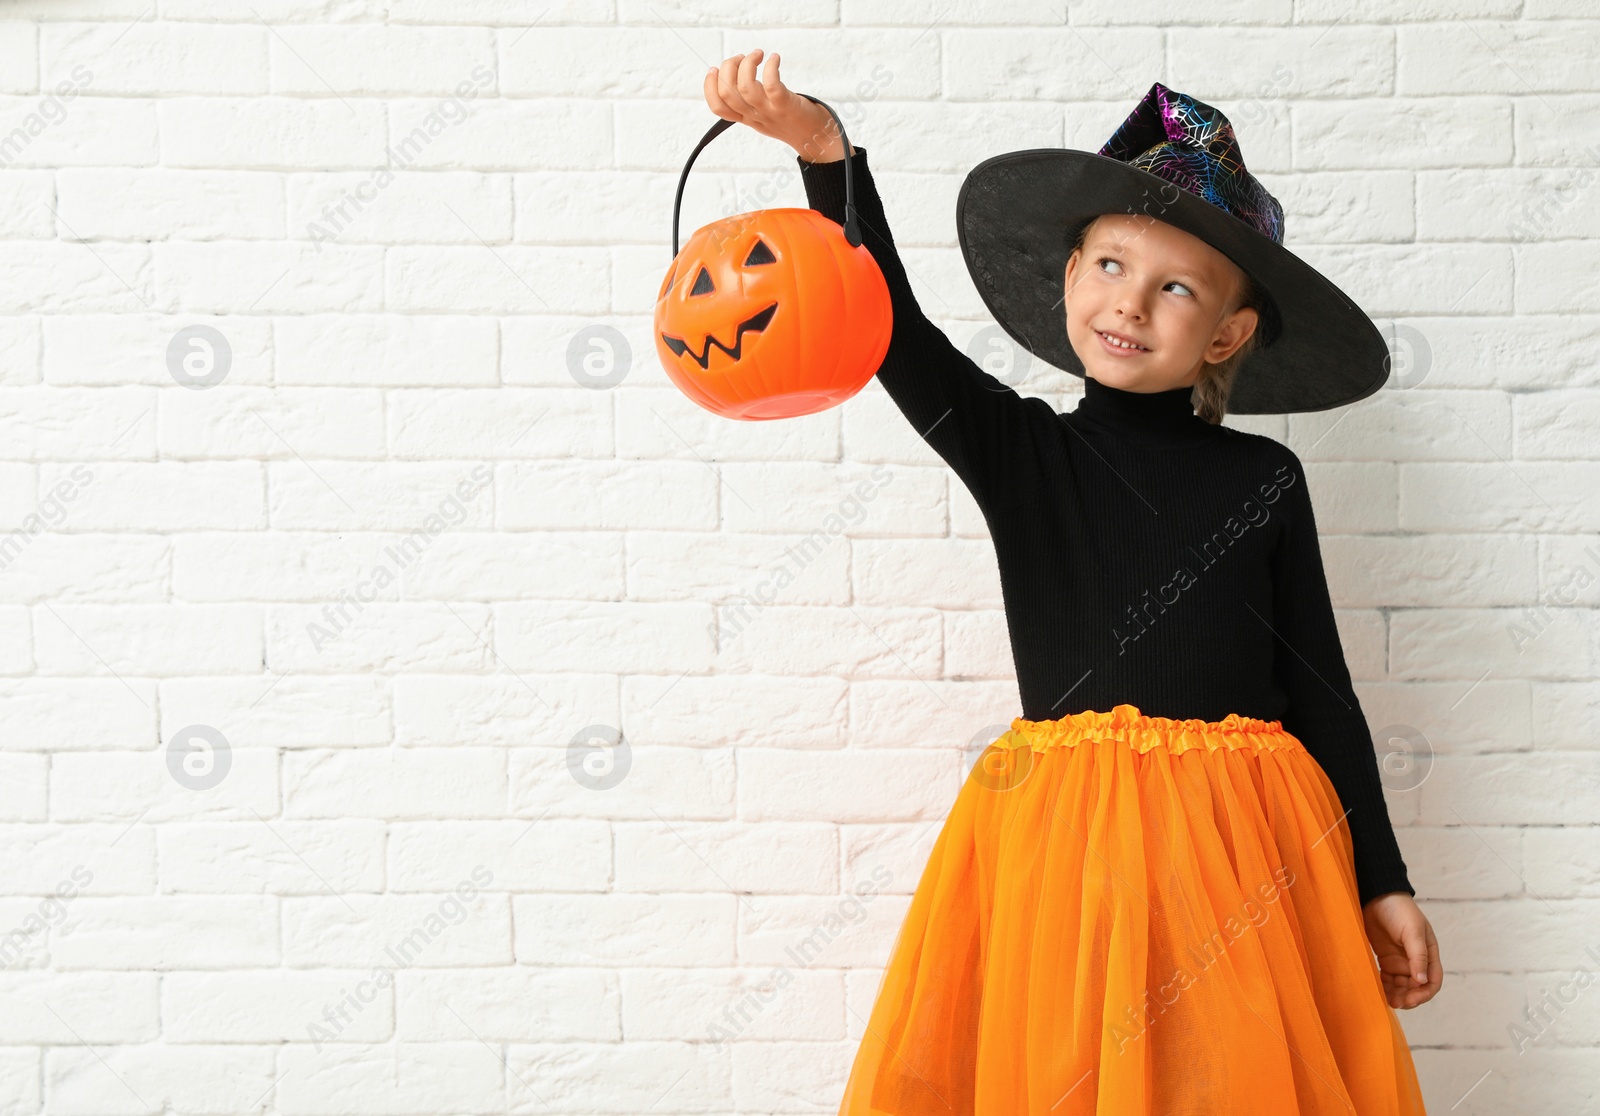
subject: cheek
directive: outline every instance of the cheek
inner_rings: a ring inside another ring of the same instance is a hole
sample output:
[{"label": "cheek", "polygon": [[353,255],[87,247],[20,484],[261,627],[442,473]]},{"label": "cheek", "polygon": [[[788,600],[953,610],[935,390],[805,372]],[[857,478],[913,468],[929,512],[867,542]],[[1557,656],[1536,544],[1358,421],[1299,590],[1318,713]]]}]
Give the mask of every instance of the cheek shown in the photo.
[{"label": "cheek", "polygon": [[1170,302],[1160,306],[1152,317],[1152,327],[1157,336],[1169,344],[1178,344],[1201,348],[1210,337],[1210,332],[1206,327],[1205,315],[1197,305],[1191,302],[1185,303]]}]

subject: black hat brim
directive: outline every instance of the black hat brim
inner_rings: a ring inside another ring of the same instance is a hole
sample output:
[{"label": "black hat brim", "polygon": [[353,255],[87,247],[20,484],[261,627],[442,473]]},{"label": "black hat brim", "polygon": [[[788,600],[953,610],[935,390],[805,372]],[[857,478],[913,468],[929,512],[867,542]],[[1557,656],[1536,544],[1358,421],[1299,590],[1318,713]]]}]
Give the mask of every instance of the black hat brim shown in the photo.
[{"label": "black hat brim", "polygon": [[1320,411],[1357,401],[1377,392],[1389,376],[1389,347],[1371,319],[1339,288],[1295,254],[1226,211],[1148,171],[1093,153],[1059,147],[1008,152],[980,162],[967,176],[957,200],[957,236],[972,279],[995,321],[1034,356],[1082,378],[1086,373],[1068,338],[1063,302],[1065,266],[1078,229],[1095,216],[1110,213],[1152,216],[1191,234],[1228,256],[1268,294],[1275,306],[1259,327],[1264,340],[1276,325],[1276,337],[1247,356],[1237,371],[1226,406],[1229,412],[1251,414]]}]

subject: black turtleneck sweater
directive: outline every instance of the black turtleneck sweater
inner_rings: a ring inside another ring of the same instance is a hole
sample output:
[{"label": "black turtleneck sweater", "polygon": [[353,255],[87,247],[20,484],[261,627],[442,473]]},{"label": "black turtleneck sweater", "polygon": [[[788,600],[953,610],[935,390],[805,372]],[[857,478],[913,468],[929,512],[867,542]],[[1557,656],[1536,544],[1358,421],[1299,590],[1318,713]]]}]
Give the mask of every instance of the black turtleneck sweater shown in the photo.
[{"label": "black turtleneck sweater", "polygon": [[[893,338],[876,376],[915,429],[965,483],[985,517],[995,548],[1024,718],[1038,721],[1130,702],[1149,715],[1220,720],[1229,713],[1282,722],[1321,764],[1348,812],[1360,902],[1394,890],[1413,894],[1384,801],[1372,738],[1350,678],[1332,611],[1304,469],[1295,452],[1273,439],[1206,422],[1193,413],[1190,387],[1145,393],[1117,389],[1090,378],[1077,408],[1058,414],[1046,400],[1022,397],[967,358],[922,312],[906,279],[863,148],[856,147],[852,165],[862,236],[887,280],[894,313]],[[811,208],[844,223],[844,161],[813,164],[797,157]]]}]

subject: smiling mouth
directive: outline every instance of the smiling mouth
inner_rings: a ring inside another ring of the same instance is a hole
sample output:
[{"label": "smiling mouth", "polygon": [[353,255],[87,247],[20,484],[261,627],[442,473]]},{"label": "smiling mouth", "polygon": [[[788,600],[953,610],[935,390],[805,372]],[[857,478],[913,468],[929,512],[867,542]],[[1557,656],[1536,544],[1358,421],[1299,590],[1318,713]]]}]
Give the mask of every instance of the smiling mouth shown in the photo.
[{"label": "smiling mouth", "polygon": [[1103,331],[1095,330],[1102,340],[1113,347],[1130,352],[1151,352],[1149,348],[1131,342],[1127,342]]},{"label": "smiling mouth", "polygon": [[704,370],[708,369],[710,352],[713,345],[725,352],[736,363],[741,357],[743,336],[747,332],[758,333],[763,331],[770,323],[776,309],[776,303],[739,323],[733,347],[729,348],[708,332],[705,345],[701,353],[694,353],[683,339],[662,333],[662,340],[674,354],[681,357],[686,353]]}]

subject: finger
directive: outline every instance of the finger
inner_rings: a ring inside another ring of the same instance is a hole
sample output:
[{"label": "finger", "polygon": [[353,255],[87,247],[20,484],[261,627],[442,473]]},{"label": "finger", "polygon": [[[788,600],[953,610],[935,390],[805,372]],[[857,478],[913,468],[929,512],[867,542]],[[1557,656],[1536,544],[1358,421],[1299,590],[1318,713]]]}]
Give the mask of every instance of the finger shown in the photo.
[{"label": "finger", "polygon": [[761,94],[764,99],[766,110],[775,115],[782,114],[790,103],[793,95],[784,85],[779,75],[779,55],[775,53],[767,57],[761,81]]},{"label": "finger", "polygon": [[719,70],[715,67],[711,67],[708,71],[703,82],[704,92],[708,105],[715,114],[721,118],[736,121],[740,120],[739,115],[726,104],[719,91]]},{"label": "finger", "polygon": [[738,93],[754,112],[760,113],[767,108],[765,89],[758,78],[757,71],[763,55],[762,49],[758,47],[744,57],[738,69]]},{"label": "finger", "polygon": [[1401,948],[1387,947],[1377,954],[1377,961],[1380,968],[1387,976],[1395,977],[1406,982],[1410,981],[1412,969],[1408,958]]},{"label": "finger", "polygon": [[1426,983],[1429,965],[1428,950],[1425,933],[1422,927],[1413,924],[1405,927],[1402,931],[1402,942],[1406,951],[1409,972],[1413,976],[1415,985],[1419,986]]},{"label": "finger", "polygon": [[734,55],[724,60],[720,65],[718,77],[718,91],[725,104],[743,119],[753,112],[739,92],[738,85],[738,72],[745,55]]}]

